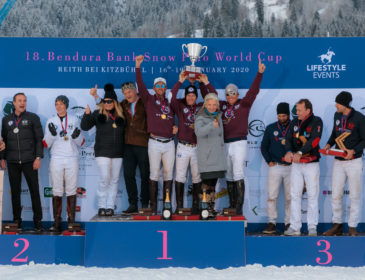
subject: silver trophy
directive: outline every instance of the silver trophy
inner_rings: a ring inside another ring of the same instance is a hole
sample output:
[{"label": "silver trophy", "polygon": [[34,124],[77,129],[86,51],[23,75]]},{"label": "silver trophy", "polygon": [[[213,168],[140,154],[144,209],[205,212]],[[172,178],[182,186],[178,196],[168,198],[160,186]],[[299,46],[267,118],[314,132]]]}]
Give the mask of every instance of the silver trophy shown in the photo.
[{"label": "silver trophy", "polygon": [[[195,66],[195,62],[200,58],[204,56],[207,51],[207,46],[203,46],[197,43],[191,43],[187,44],[183,44],[182,46],[182,50],[185,55],[188,56],[193,65],[189,66],[185,66],[185,69],[186,75],[190,78],[198,79],[201,74],[201,68]],[[200,54],[203,49],[205,49],[205,51],[201,56]],[[188,52],[186,53],[183,47],[187,48]]]}]

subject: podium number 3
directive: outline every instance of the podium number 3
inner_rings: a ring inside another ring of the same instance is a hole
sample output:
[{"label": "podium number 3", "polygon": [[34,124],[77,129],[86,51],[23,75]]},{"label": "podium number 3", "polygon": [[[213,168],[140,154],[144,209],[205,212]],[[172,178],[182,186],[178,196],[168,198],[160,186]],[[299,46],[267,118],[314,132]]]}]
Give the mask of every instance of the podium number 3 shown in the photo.
[{"label": "podium number 3", "polygon": [[14,245],[16,248],[20,245],[18,241],[22,241],[24,242],[24,246],[22,250],[14,257],[11,260],[11,262],[27,262],[28,258],[28,256],[27,256],[24,258],[17,258],[27,250],[29,246],[29,242],[28,240],[23,238],[19,238],[14,241]]},{"label": "podium number 3", "polygon": [[158,231],[156,232],[162,233],[163,242],[162,246],[163,244],[163,257],[157,258],[159,260],[171,260],[172,258],[167,257],[167,231]]},{"label": "podium number 3", "polygon": [[325,244],[325,248],[323,250],[319,250],[318,252],[323,253],[325,253],[327,257],[327,261],[323,262],[321,262],[321,258],[319,257],[316,258],[316,262],[320,265],[326,265],[330,263],[331,263],[332,259],[332,254],[328,251],[330,248],[330,242],[329,242],[326,240],[318,240],[317,242],[317,246],[321,246],[322,242],[323,243]]}]

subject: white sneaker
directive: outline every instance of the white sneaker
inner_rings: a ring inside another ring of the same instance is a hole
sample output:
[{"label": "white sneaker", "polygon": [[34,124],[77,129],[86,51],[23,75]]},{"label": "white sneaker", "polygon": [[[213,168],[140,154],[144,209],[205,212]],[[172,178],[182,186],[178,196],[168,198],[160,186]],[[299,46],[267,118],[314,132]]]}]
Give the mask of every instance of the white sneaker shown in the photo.
[{"label": "white sneaker", "polygon": [[299,231],[294,230],[292,227],[289,227],[288,230],[284,231],[284,235],[289,236],[300,236],[301,234],[301,232]]},{"label": "white sneaker", "polygon": [[316,228],[309,228],[308,231],[308,236],[317,236],[317,233]]}]

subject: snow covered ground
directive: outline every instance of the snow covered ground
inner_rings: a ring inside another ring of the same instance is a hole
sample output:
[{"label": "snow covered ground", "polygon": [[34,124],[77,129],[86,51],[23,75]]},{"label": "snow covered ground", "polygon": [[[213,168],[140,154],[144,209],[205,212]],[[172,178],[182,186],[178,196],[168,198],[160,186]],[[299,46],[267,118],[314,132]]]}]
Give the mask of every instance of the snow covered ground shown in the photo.
[{"label": "snow covered ground", "polygon": [[153,280],[162,280],[166,279],[183,280],[206,280],[227,279],[231,280],[240,279],[248,280],[252,279],[257,280],[287,280],[291,279],[300,280],[314,279],[318,280],[327,279],[339,279],[344,280],[349,279],[353,280],[365,278],[365,267],[356,268],[334,267],[293,266],[287,267],[284,266],[279,268],[274,266],[264,267],[260,265],[250,265],[245,267],[235,268],[230,268],[222,270],[218,270],[211,268],[203,269],[173,268],[155,269],[133,268],[116,269],[110,268],[87,268],[78,266],[30,264],[21,266],[0,266],[0,280],[16,280],[20,279],[25,280],[37,280],[50,279],[55,280],[59,279],[66,280],[68,279],[87,280],[101,279],[106,280],[112,280],[116,279],[121,280],[126,279],[140,280],[144,279]]}]

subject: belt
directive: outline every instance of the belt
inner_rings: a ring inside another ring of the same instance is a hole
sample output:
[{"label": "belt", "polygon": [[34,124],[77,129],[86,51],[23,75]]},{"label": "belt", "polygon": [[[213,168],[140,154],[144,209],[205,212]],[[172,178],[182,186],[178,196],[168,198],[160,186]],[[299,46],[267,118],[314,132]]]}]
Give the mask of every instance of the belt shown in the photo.
[{"label": "belt", "polygon": [[156,138],[151,136],[150,137],[150,138],[156,141],[163,143],[167,143],[173,140],[173,138],[165,139]]},{"label": "belt", "polygon": [[191,143],[181,140],[178,141],[178,142],[186,146],[191,147],[196,147],[197,145],[198,144]]},{"label": "belt", "polygon": [[229,143],[243,140],[247,140],[247,137],[245,136],[243,137],[237,137],[226,139],[224,139],[224,143]]},{"label": "belt", "polygon": [[284,166],[290,166],[290,164],[286,164],[275,162],[274,161],[275,165]]}]

